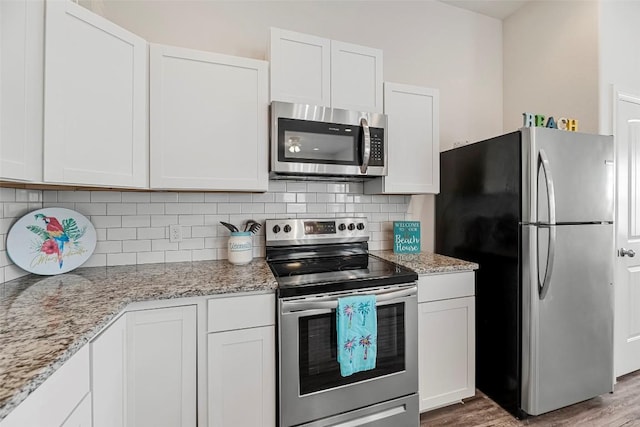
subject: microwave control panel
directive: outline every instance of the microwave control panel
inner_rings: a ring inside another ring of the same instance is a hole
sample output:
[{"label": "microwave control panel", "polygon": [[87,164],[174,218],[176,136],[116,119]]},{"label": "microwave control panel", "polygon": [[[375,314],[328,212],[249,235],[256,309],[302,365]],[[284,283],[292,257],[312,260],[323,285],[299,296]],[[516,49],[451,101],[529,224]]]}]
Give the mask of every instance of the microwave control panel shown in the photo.
[{"label": "microwave control panel", "polygon": [[384,130],[380,128],[370,128],[371,150],[369,166],[384,166]]}]

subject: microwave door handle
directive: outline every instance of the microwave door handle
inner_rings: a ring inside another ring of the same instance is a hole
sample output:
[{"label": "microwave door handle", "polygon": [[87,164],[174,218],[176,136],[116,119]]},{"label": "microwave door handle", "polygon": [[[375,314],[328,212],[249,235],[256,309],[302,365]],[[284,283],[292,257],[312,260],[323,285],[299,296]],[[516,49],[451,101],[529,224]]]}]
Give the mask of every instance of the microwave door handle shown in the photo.
[{"label": "microwave door handle", "polygon": [[363,117],[361,120],[361,125],[363,129],[363,159],[361,167],[360,165],[360,170],[362,174],[366,174],[367,172],[369,161],[370,161],[371,145],[370,131],[367,119]]}]

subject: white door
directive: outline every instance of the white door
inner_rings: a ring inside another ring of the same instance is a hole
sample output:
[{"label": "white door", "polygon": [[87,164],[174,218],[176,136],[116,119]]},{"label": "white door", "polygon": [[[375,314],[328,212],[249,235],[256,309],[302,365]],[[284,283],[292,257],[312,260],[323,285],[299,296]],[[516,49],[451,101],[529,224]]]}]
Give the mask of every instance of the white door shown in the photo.
[{"label": "white door", "polygon": [[208,371],[209,427],[241,426],[264,427],[275,426],[276,421],[275,344],[275,326],[261,327],[213,333],[209,334],[208,343]]},{"label": "white door", "polygon": [[267,191],[268,184],[268,64],[263,61],[159,45],[152,45],[150,52],[150,105],[151,187],[155,189],[191,189],[257,191]]},{"label": "white door", "polygon": [[44,43],[44,0],[15,0],[13,1],[0,1],[0,178],[6,179],[38,182],[42,180],[43,121]]},{"label": "white door", "polygon": [[[616,238],[618,253],[616,260],[615,293],[615,377],[640,369],[640,97],[617,92],[615,102],[616,109],[615,118],[615,140],[617,157],[616,164],[617,169]],[[636,256],[622,255],[622,249],[635,252]]]},{"label": "white door", "polygon": [[382,50],[331,40],[331,107],[336,108],[359,111],[383,113],[383,79]]},{"label": "white door", "polygon": [[126,420],[125,414],[126,408],[125,395],[126,373],[126,321],[127,313],[114,322],[95,339],[91,342],[92,362],[92,387],[93,409],[93,427],[124,427]]},{"label": "white door", "polygon": [[47,2],[45,40],[44,165],[44,178],[45,182],[126,187],[148,187],[147,102],[147,45],[145,40],[105,19],[70,1],[52,0]]},{"label": "white door", "polygon": [[127,386],[126,390],[127,406],[127,425],[138,427],[192,427],[197,425],[196,385],[196,306],[185,306],[148,310],[134,311],[127,314]]}]

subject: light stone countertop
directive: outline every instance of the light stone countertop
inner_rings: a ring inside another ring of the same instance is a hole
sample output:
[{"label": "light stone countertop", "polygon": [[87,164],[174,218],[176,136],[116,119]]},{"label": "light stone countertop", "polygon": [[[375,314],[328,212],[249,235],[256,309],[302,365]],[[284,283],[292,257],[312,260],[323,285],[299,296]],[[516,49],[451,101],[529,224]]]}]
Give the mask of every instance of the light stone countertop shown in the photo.
[{"label": "light stone countertop", "polygon": [[389,249],[384,251],[370,251],[371,254],[396,263],[411,269],[415,271],[419,274],[432,274],[478,270],[479,264],[428,252],[422,252],[418,254],[396,254]]},{"label": "light stone countertop", "polygon": [[[247,266],[235,266],[225,261],[210,261],[113,267],[80,268],[65,274],[54,276],[29,275],[0,285],[0,421],[114,318],[130,303],[137,302],[246,292],[273,291],[277,288],[277,282],[264,259],[255,259]],[[372,254],[412,269],[419,274],[429,274],[462,271],[472,271],[478,268],[477,264],[427,252],[413,255],[399,255],[389,251],[371,251]]]},{"label": "light stone countertop", "polygon": [[235,266],[225,261],[205,261],[188,263],[155,264],[132,266],[80,268],[69,273],[55,276],[42,276],[30,275],[0,285],[0,421],[57,369],[82,347],[129,304],[135,302],[257,291],[274,291],[278,285],[264,259],[254,259],[249,265]]}]

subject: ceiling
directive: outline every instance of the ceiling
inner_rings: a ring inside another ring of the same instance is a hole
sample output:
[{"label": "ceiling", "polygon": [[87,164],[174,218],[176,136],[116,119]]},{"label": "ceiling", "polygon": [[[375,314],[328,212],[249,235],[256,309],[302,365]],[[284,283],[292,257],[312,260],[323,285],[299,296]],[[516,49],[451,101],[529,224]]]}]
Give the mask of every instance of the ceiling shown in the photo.
[{"label": "ceiling", "polygon": [[444,3],[492,17],[502,20],[506,18],[531,0],[439,0]]}]

